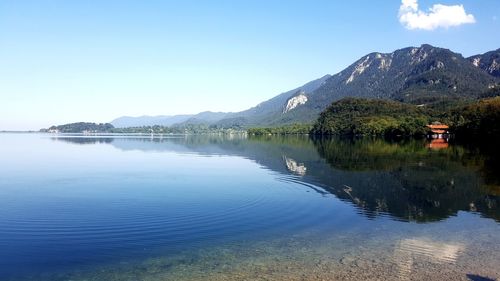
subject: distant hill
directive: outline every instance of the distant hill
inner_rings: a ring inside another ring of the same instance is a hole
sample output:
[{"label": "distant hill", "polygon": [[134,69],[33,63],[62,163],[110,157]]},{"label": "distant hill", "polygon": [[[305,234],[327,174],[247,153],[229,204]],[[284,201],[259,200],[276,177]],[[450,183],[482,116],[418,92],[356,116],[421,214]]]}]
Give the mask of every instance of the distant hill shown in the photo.
[{"label": "distant hill", "polygon": [[158,125],[167,126],[186,121],[194,115],[175,115],[173,116],[147,116],[133,117],[125,116],[117,118],[110,122],[113,126],[117,128],[136,127]]},{"label": "distant hill", "polygon": [[204,124],[211,124],[216,122],[231,115],[233,113],[220,112],[216,112],[206,111],[191,116],[187,119],[181,122],[177,122],[172,125],[179,126],[193,125]]},{"label": "distant hill", "polygon": [[117,118],[110,122],[112,124],[117,128],[137,127],[158,125],[163,126],[184,126],[190,124],[207,124],[216,122],[230,115],[232,113],[218,112],[214,112],[206,111],[196,114],[187,115],[157,116],[145,116],[133,117],[125,116]]},{"label": "distant hill", "polygon": [[70,133],[101,133],[108,132],[114,128],[112,124],[108,123],[98,123],[80,122],[76,122],[78,123],[73,123],[55,126],[55,125],[47,129],[42,129],[39,131],[46,132]]}]

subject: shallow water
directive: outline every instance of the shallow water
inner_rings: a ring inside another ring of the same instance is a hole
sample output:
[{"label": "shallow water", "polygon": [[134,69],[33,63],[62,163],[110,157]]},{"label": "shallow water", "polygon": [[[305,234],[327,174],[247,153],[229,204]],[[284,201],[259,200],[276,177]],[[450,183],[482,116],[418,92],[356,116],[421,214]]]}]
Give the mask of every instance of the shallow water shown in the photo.
[{"label": "shallow water", "polygon": [[37,134],[0,134],[0,280],[334,280],[339,279],[402,280],[441,279],[484,280],[500,278],[500,194],[499,155],[494,146],[453,144],[443,149],[430,149],[425,141],[406,141],[315,139],[304,137],[258,138],[207,136],[132,137],[118,136],[98,137]]}]

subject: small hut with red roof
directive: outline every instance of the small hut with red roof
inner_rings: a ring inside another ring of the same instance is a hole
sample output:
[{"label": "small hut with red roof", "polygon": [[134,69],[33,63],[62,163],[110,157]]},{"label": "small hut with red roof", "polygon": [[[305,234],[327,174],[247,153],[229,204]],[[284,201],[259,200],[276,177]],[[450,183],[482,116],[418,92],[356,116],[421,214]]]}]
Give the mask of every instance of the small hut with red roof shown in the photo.
[{"label": "small hut with red roof", "polygon": [[434,122],[431,124],[427,125],[427,126],[430,130],[431,133],[439,138],[441,138],[443,134],[448,134],[449,126],[444,124],[442,124],[439,122]]}]

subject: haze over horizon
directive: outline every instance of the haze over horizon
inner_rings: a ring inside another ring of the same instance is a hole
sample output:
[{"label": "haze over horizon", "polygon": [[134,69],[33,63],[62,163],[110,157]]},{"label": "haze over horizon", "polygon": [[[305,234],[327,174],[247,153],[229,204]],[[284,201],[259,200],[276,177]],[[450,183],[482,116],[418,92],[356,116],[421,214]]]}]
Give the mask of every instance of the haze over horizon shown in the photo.
[{"label": "haze over horizon", "polygon": [[0,114],[0,130],[35,130],[52,125],[82,121],[107,122],[121,116],[193,114],[203,111],[241,111],[323,75],[337,73],[368,52],[389,52],[406,47],[427,44],[450,49],[468,56],[500,48],[499,1],[448,0],[358,1],[343,3],[327,1],[288,1],[285,8],[281,1],[217,1],[208,3],[193,1],[151,1],[147,4],[131,1],[0,1],[0,95],[2,103]]}]

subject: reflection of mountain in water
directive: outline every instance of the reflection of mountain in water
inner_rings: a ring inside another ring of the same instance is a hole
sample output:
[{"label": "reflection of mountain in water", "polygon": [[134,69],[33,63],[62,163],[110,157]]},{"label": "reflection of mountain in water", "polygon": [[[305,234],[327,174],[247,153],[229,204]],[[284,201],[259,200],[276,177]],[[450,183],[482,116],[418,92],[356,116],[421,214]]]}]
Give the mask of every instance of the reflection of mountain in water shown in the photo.
[{"label": "reflection of mountain in water", "polygon": [[359,140],[319,139],[312,140],[306,137],[294,137],[230,138],[219,136],[189,136],[168,138],[115,138],[110,144],[125,151],[135,150],[160,152],[165,151],[174,151],[178,153],[195,153],[208,156],[215,155],[232,155],[250,159],[271,170],[284,174],[294,174],[293,178],[289,179],[311,187],[322,193],[318,186],[344,201],[352,202],[356,206],[367,216],[373,218],[379,215],[388,215],[399,220],[423,222],[440,220],[456,214],[459,210],[479,212],[485,216],[500,220],[500,208],[498,164],[498,155],[487,155],[495,150],[468,149],[463,146],[455,145],[443,150],[433,150],[426,148],[426,141],[387,142],[383,140],[363,139]]},{"label": "reflection of mountain in water", "polygon": [[304,176],[306,173],[307,168],[301,163],[297,163],[294,159],[284,156],[283,156],[287,169],[291,172],[300,176]]},{"label": "reflection of mountain in water", "polygon": [[342,177],[344,186],[349,186],[351,190],[348,194],[333,186],[332,192],[342,198],[346,198],[345,194],[353,201],[370,215],[382,212],[387,213],[404,220],[427,221],[439,220],[455,214],[459,210],[478,211],[486,215],[500,219],[498,207],[499,199],[495,194],[494,189],[486,185],[479,167],[485,168],[486,157],[479,153],[472,153],[460,146],[454,146],[445,150],[433,151],[425,148],[425,143],[421,141],[413,141],[392,143],[381,140],[371,140],[367,139],[352,141],[333,140],[316,140],[315,144],[319,153],[329,164],[335,170],[342,170],[358,176],[353,177],[348,175]]}]

